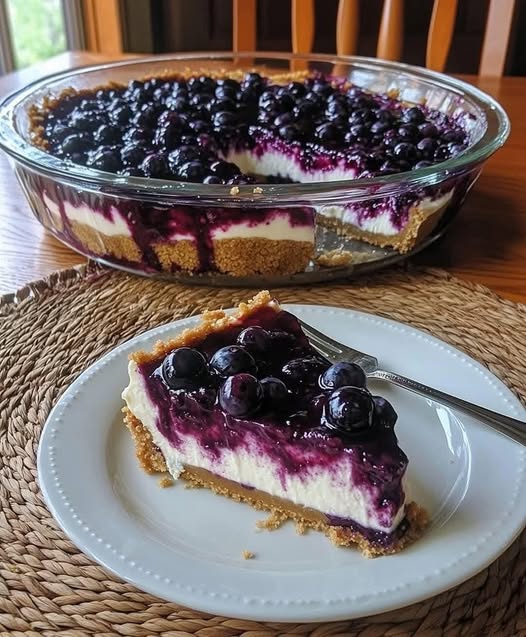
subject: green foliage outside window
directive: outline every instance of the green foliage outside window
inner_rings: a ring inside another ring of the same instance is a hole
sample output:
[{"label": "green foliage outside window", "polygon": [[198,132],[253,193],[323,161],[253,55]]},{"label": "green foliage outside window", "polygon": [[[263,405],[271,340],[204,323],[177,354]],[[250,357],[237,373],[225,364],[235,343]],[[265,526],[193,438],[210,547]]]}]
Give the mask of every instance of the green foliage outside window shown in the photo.
[{"label": "green foliage outside window", "polygon": [[22,68],[53,56],[66,50],[66,39],[63,12],[61,0],[7,0],[7,8],[9,19],[9,26],[16,69]]}]

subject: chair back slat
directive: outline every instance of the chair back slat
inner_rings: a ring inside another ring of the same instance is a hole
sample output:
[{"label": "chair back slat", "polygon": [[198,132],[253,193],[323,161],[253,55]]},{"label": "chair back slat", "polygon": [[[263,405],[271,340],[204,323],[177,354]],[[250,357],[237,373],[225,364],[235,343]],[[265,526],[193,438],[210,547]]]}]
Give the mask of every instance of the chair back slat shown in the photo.
[{"label": "chair back slat", "polygon": [[479,76],[499,76],[503,75],[507,55],[509,40],[512,28],[515,6],[515,0],[491,0],[488,13],[479,69]]},{"label": "chair back slat", "polygon": [[442,72],[445,67],[453,35],[457,12],[457,0],[435,0],[434,2],[428,35],[426,54],[426,67],[438,71]]},{"label": "chair back slat", "polygon": [[305,54],[311,52],[313,47],[315,18],[314,15],[314,0],[291,0],[291,14],[292,36],[292,48],[294,53]]},{"label": "chair back slat", "polygon": [[360,21],[360,0],[340,0],[338,7],[336,38],[336,49],[338,55],[356,55]]},{"label": "chair back slat", "polygon": [[255,51],[257,42],[256,33],[257,35],[256,18],[256,0],[233,0],[233,49],[235,52],[250,51]]},{"label": "chair back slat", "polygon": [[[501,76],[504,71],[508,46],[513,23],[516,0],[490,0],[479,70],[481,76]],[[434,0],[426,47],[426,67],[444,72],[454,32],[458,0]],[[402,57],[404,29],[404,0],[384,0],[377,46],[377,57],[398,62]],[[257,46],[257,0],[233,0],[233,48],[234,52],[255,51]],[[360,19],[360,0],[339,0],[336,30],[336,49],[338,55],[353,55],[357,53]],[[291,0],[292,48],[294,53],[306,54],[312,51],[315,29],[314,0]],[[291,68],[299,70],[308,66],[307,62],[300,60],[291,61]]]},{"label": "chair back slat", "polygon": [[397,61],[401,59],[403,44],[404,1],[405,0],[384,0],[377,47],[377,57],[383,59]]}]

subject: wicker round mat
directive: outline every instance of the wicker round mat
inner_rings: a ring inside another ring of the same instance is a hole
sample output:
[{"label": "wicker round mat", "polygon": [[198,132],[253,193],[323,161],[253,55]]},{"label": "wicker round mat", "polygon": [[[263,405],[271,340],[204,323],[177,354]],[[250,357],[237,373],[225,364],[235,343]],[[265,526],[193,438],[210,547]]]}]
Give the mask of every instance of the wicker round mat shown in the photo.
[{"label": "wicker round mat", "polygon": [[[214,307],[228,307],[252,295],[254,290],[191,288],[110,272],[93,265],[59,273],[0,300],[0,635],[147,635],[216,637],[265,637],[291,635],[383,637],[526,636],[526,532],[490,567],[462,585],[430,600],[387,614],[350,621],[324,624],[283,624],[243,621],[211,616],[162,601],[119,580],[85,556],[61,533],[44,504],[37,485],[36,454],[40,431],[53,404],[68,385],[83,369],[119,343],[152,327]],[[274,290],[281,302],[299,302],[350,307],[404,321],[441,338],[483,362],[525,401],[526,397],[526,307],[502,300],[485,288],[453,279],[441,271],[393,271],[349,284]]]}]

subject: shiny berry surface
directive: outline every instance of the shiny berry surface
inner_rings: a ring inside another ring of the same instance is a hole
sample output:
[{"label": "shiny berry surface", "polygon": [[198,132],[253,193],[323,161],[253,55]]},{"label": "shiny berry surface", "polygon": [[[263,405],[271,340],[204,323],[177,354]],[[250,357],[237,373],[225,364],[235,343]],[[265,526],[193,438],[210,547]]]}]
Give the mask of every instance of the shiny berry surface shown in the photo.
[{"label": "shiny berry surface", "polygon": [[263,399],[263,390],[257,378],[250,374],[246,373],[241,373],[228,377],[219,390],[219,402],[223,410],[233,417],[245,417],[257,411]]},{"label": "shiny berry surface", "polygon": [[342,387],[332,392],[328,399],[325,412],[327,425],[340,431],[351,434],[367,432],[373,425],[373,419],[374,403],[371,395],[366,389],[353,387]]},{"label": "shiny berry surface", "polygon": [[190,383],[198,383],[202,382],[207,374],[208,369],[207,362],[203,354],[196,349],[186,347],[182,347],[175,350],[166,356],[162,364],[161,371],[162,376],[167,385],[172,389],[178,389],[186,387]]},{"label": "shiny berry surface", "polygon": [[[239,167],[226,159],[230,150],[243,151],[270,147],[297,156],[299,147],[305,170],[320,160],[322,166],[348,165],[361,177],[387,175],[414,170],[446,160],[464,151],[469,140],[459,121],[424,106],[409,106],[388,95],[371,94],[357,87],[345,87],[320,75],[281,85],[256,73],[249,73],[240,81],[229,78],[217,79],[205,76],[152,79],[145,82],[134,80],[127,85],[65,96],[47,114],[43,128],[49,152],[66,160],[107,172],[151,178],[210,184],[255,184],[254,175],[243,174]],[[265,180],[279,179],[281,175],[264,175]]]},{"label": "shiny berry surface", "polygon": [[251,373],[256,373],[256,364],[254,358],[247,349],[237,345],[232,345],[223,347],[215,352],[210,360],[210,366],[219,376],[226,377],[244,372]]},{"label": "shiny berry surface", "polygon": [[348,362],[339,362],[328,368],[319,378],[319,384],[322,389],[335,389],[345,386],[366,387],[366,375],[362,368],[356,364]]}]

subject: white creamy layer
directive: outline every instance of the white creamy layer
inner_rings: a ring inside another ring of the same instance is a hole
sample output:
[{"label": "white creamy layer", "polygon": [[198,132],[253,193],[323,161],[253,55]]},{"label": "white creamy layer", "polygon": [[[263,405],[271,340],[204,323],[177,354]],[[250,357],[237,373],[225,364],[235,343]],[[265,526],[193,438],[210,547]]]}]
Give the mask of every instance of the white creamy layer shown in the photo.
[{"label": "white creamy layer", "polygon": [[227,154],[226,160],[236,164],[242,172],[263,175],[280,175],[302,183],[322,181],[334,181],[356,178],[356,171],[345,166],[343,159],[337,167],[326,170],[320,170],[305,172],[299,163],[292,157],[285,156],[278,151],[266,151],[259,157],[250,151],[232,151]]},{"label": "white creamy layer", "polygon": [[[390,236],[398,234],[401,230],[391,223],[391,211],[380,212],[375,218],[366,218],[360,219],[360,210],[351,207],[331,206],[325,206],[317,210],[319,213],[338,220],[343,223],[355,225],[362,230],[376,234],[382,234]],[[427,217],[441,210],[448,205],[453,195],[453,188],[443,195],[437,198],[426,197],[414,204],[410,211],[417,209]]]},{"label": "white creamy layer", "polygon": [[130,381],[122,396],[130,410],[150,432],[154,443],[160,448],[172,476],[177,480],[185,465],[201,468],[232,481],[253,487],[277,497],[282,497],[296,504],[312,508],[324,513],[353,520],[366,528],[388,532],[393,531],[403,519],[404,511],[403,505],[389,528],[380,526],[374,509],[370,504],[368,492],[355,486],[347,464],[342,463],[341,471],[337,471],[337,465],[333,465],[330,472],[320,470],[315,475],[287,476],[284,485],[280,479],[279,466],[259,452],[256,443],[251,450],[249,440],[246,446],[233,450],[226,448],[222,450],[220,463],[203,450],[194,436],[182,437],[182,447],[177,449],[159,432],[156,423],[158,411],[156,406],[149,398],[143,378],[135,362],[130,361],[128,370]]},{"label": "white creamy layer", "polygon": [[[118,236],[116,235],[131,237],[131,233],[128,225],[116,208],[112,206],[109,211],[111,219],[104,216],[99,211],[94,211],[86,205],[73,206],[70,202],[64,201],[64,212],[66,217],[71,221],[86,225],[103,234],[109,236]],[[59,205],[49,198],[45,192],[43,194],[43,200],[50,214],[60,217],[60,210]]]},{"label": "white creamy layer", "polygon": [[273,240],[287,240],[312,243],[314,240],[314,224],[293,226],[290,222],[287,214],[276,216],[261,223],[256,224],[248,222],[233,224],[224,229],[219,227],[212,229],[211,234],[212,239],[216,240],[240,238],[244,239],[249,238],[257,238]]}]

